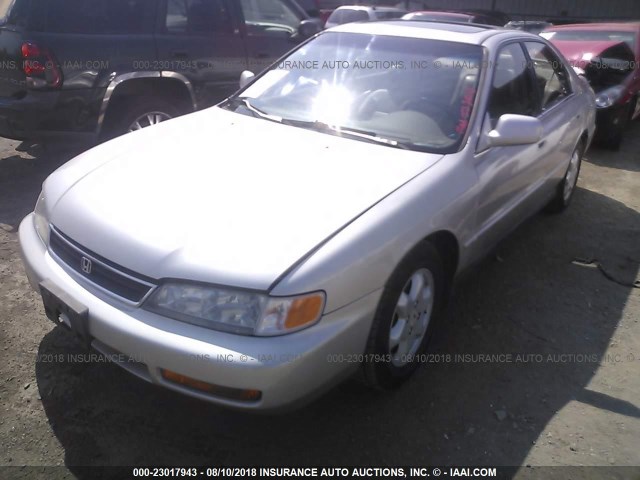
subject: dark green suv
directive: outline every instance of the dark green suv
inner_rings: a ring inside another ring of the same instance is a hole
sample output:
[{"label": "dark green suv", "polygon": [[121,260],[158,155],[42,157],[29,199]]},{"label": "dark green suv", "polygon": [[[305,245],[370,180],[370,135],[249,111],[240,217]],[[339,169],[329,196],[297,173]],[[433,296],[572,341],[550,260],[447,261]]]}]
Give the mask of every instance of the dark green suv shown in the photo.
[{"label": "dark green suv", "polygon": [[0,136],[23,140],[44,140],[60,136],[95,142],[215,104],[236,90],[241,72],[245,69],[259,71],[299,43],[320,30],[319,21],[312,18],[293,0],[0,0]]}]

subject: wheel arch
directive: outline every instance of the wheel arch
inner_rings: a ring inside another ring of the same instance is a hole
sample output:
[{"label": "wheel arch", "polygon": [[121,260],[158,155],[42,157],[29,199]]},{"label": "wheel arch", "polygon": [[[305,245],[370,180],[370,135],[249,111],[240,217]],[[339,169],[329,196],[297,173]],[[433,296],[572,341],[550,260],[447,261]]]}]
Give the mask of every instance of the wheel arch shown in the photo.
[{"label": "wheel arch", "polygon": [[144,71],[146,72],[132,72],[116,76],[112,79],[105,92],[101,106],[98,120],[97,133],[98,137],[103,133],[118,105],[128,97],[147,95],[169,96],[175,99],[184,111],[192,111],[198,109],[192,84],[183,74],[172,72]]},{"label": "wheel arch", "polygon": [[448,230],[439,230],[428,235],[419,242],[415,248],[420,248],[420,246],[426,242],[433,246],[436,250],[442,261],[446,277],[446,283],[445,288],[447,293],[450,291],[458,269],[460,254],[460,249],[458,240],[454,233]]}]

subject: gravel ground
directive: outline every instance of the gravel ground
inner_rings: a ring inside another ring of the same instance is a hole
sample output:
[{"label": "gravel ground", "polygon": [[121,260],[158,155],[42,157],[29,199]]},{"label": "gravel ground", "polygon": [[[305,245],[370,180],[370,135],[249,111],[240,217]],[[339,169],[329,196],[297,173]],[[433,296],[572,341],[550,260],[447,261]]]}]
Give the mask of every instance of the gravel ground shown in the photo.
[{"label": "gravel ground", "polygon": [[[33,155],[15,152],[16,142],[0,140],[0,441],[0,466],[30,466],[0,469],[0,477],[27,478],[90,478],[79,466],[104,465],[196,464],[203,465],[361,465],[478,464],[522,466],[515,477],[538,478],[536,466],[640,466],[640,290],[630,286],[640,275],[640,122],[635,122],[620,152],[591,149],[587,154],[573,206],[561,216],[539,215],[523,225],[458,285],[445,322],[433,339],[432,350],[441,360],[425,366],[404,388],[392,393],[371,393],[355,381],[348,381],[304,409],[278,416],[258,416],[229,411],[149,385],[108,363],[72,361],[86,357],[81,346],[69,332],[47,321],[38,295],[29,289],[19,256],[17,229],[20,220],[32,209],[44,178],[71,154],[39,152]],[[601,478],[602,470],[545,471],[544,478]],[[611,478],[640,478],[640,468],[607,470]],[[593,266],[571,262],[576,258],[596,259],[614,281]],[[511,354],[510,361],[486,361],[486,354]],[[61,469],[44,471],[31,466],[59,465]]]}]

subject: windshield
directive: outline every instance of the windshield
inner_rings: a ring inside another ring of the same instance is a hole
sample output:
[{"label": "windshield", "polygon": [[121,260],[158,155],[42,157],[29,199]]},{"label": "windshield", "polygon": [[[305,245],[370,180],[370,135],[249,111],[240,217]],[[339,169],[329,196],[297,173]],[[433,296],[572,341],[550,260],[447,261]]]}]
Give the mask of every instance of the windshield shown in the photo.
[{"label": "windshield", "polygon": [[560,30],[558,31],[547,31],[542,33],[541,36],[547,39],[557,41],[573,40],[584,41],[612,41],[625,42],[631,49],[634,53],[636,48],[636,34],[630,31],[616,31],[594,30]]},{"label": "windshield", "polygon": [[424,39],[349,33],[327,32],[301,47],[227,102],[223,107],[235,111],[336,134],[358,133],[352,137],[365,141],[377,138],[387,144],[423,151],[450,153],[458,149],[467,129],[475,98],[483,52],[480,46]]}]

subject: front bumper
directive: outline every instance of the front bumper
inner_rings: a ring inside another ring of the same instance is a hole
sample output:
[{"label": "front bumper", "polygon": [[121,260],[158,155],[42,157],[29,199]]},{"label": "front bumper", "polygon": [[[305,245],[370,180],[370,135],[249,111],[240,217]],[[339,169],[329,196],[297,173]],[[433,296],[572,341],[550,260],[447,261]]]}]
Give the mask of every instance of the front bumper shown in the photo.
[{"label": "front bumper", "polygon": [[[30,214],[21,223],[19,233],[22,256],[30,283],[36,290],[42,280],[49,280],[69,297],[88,309],[87,329],[91,346],[112,358],[129,358],[116,363],[144,380],[208,401],[227,406],[250,410],[274,410],[293,405],[312,398],[357,370],[359,363],[340,361],[363,353],[374,313],[381,294],[380,290],[373,293],[323,317],[318,324],[299,332],[278,337],[250,337],[219,332],[169,319],[123,303],[95,289],[53,258],[38,236],[34,226],[34,215]],[[191,389],[165,380],[161,374],[161,369],[167,369],[201,381],[229,388],[261,390],[262,395],[259,401],[244,401],[232,400]]]}]

